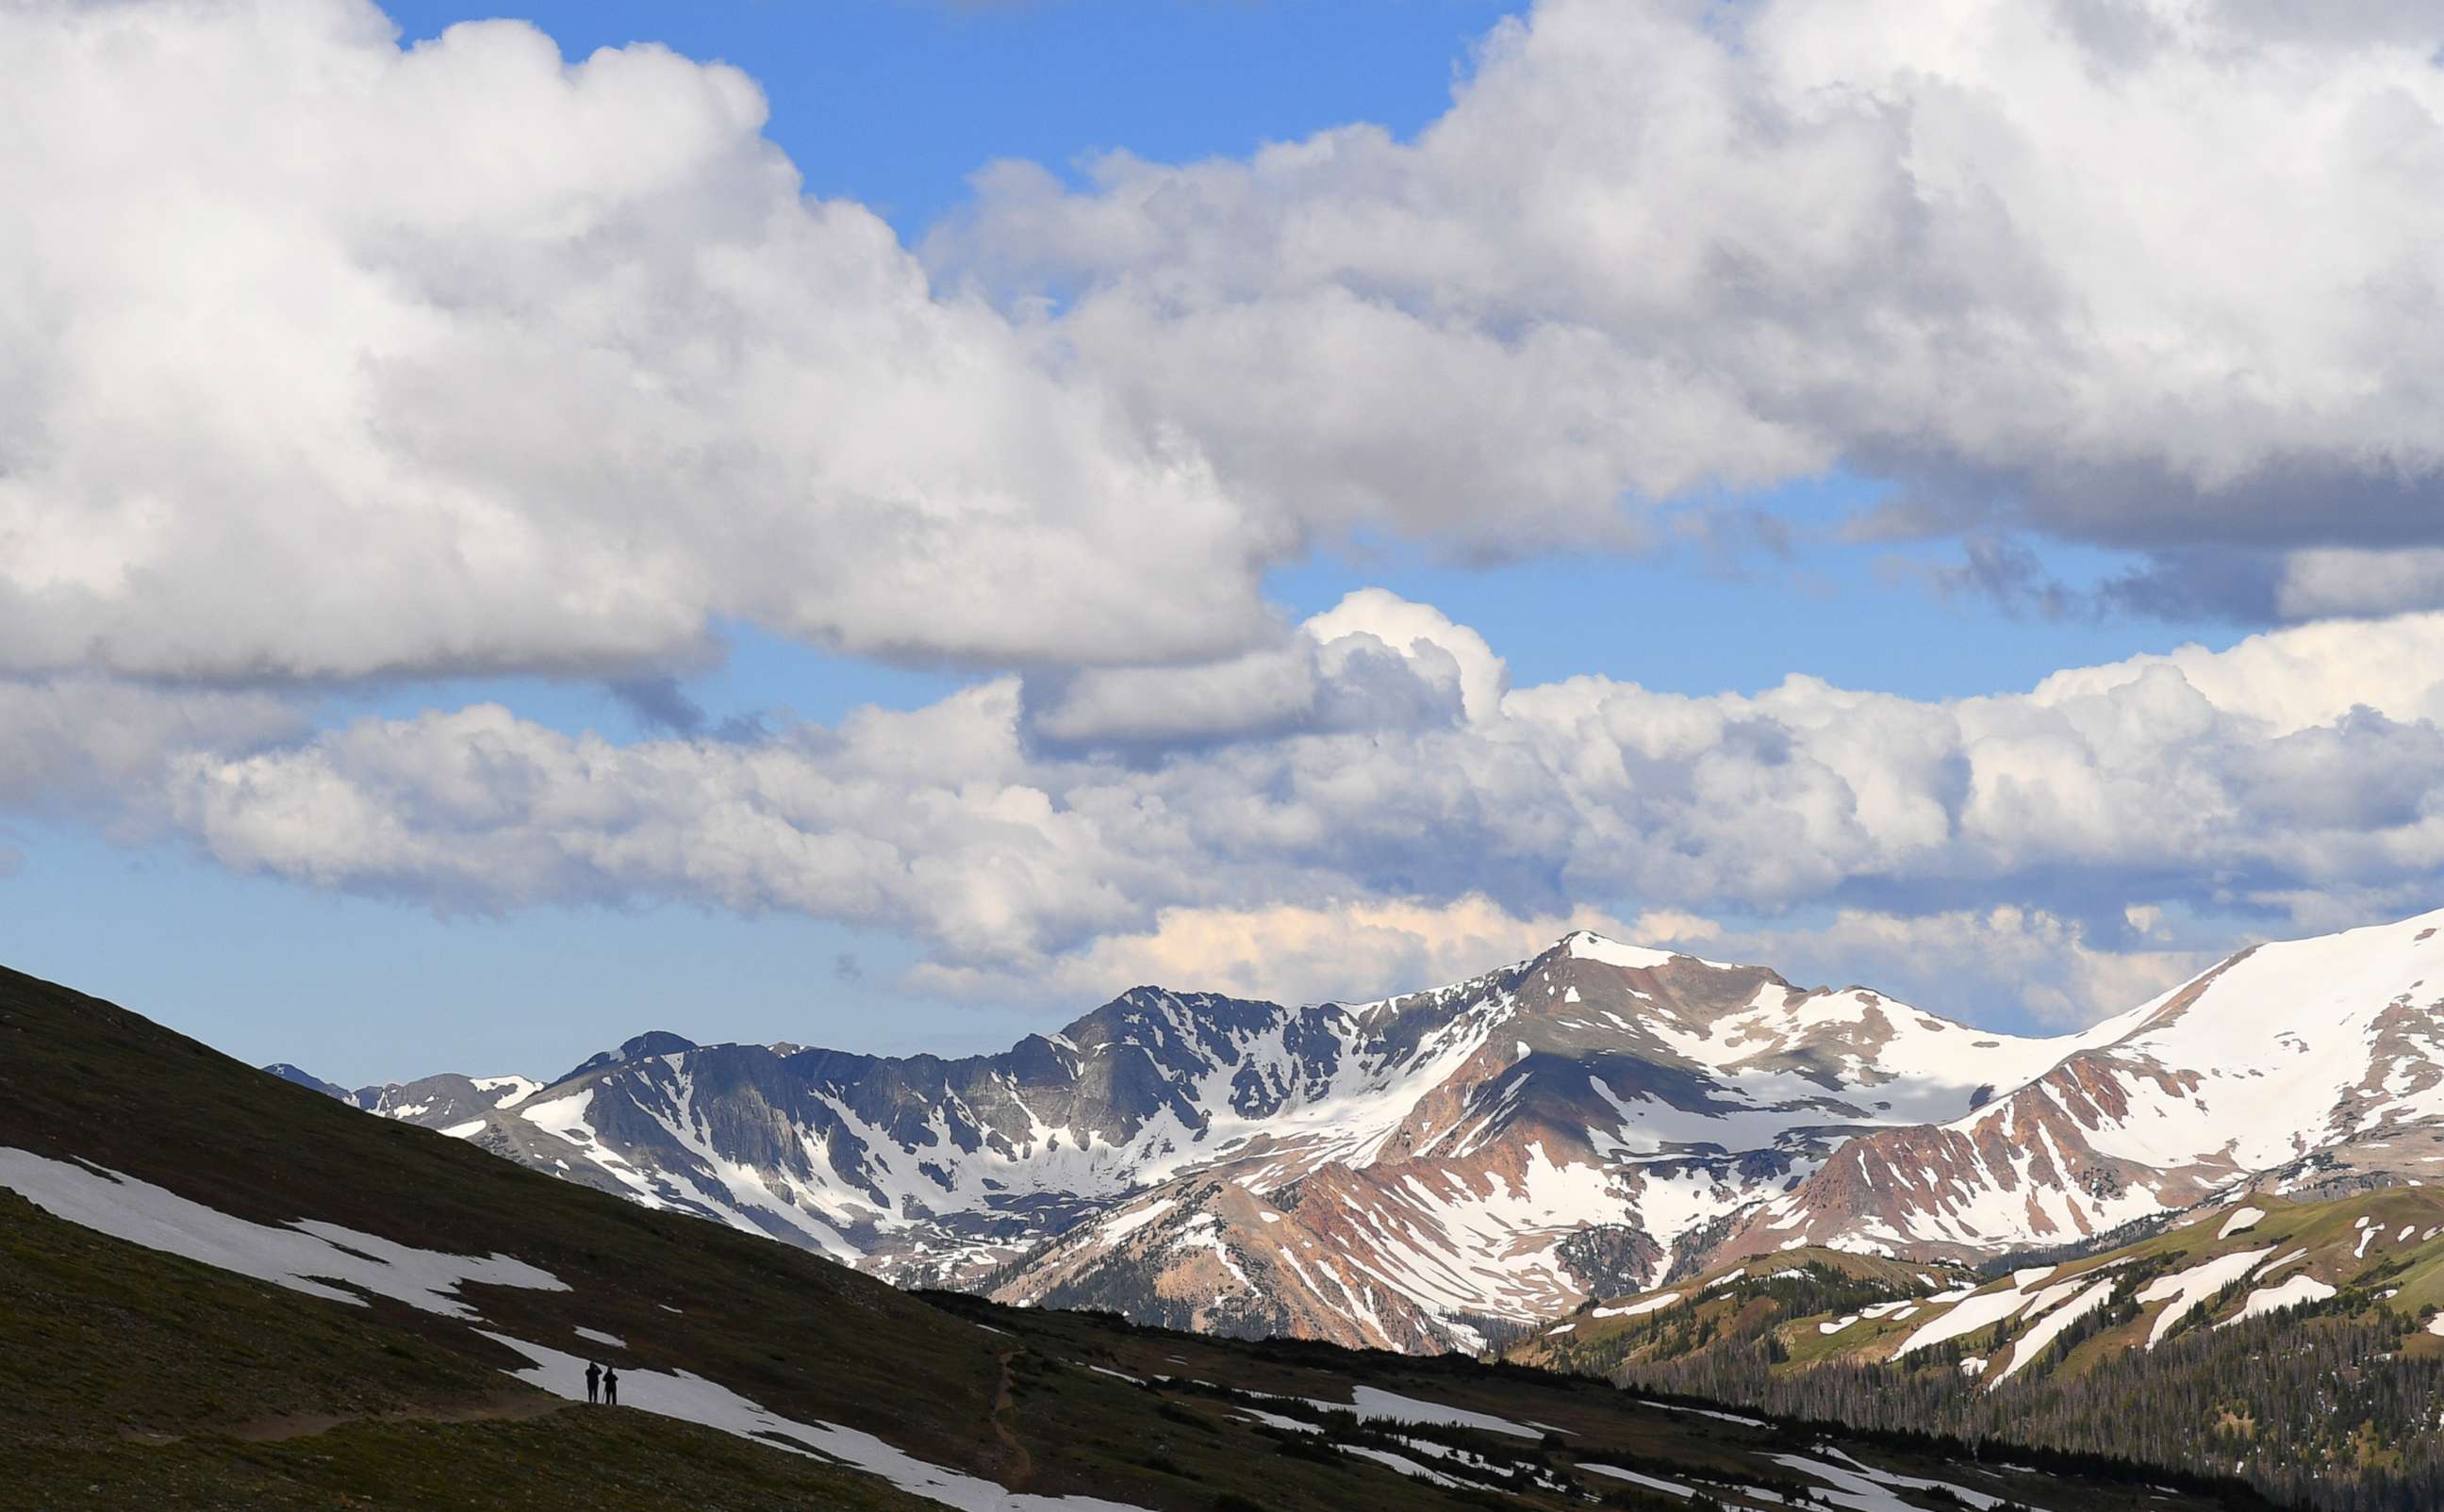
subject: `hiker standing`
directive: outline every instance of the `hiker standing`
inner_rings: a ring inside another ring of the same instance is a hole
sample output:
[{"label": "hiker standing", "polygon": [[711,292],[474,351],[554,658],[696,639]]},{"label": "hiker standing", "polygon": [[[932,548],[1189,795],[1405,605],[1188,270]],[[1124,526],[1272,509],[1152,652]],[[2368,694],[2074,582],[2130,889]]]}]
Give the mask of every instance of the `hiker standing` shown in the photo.
[{"label": "hiker standing", "polygon": [[618,1405],[618,1374],[616,1368],[605,1368],[602,1382],[603,1405],[614,1406]]},{"label": "hiker standing", "polygon": [[596,1403],[599,1398],[599,1390],[602,1373],[599,1364],[589,1362],[584,1373],[586,1398],[590,1405]]}]

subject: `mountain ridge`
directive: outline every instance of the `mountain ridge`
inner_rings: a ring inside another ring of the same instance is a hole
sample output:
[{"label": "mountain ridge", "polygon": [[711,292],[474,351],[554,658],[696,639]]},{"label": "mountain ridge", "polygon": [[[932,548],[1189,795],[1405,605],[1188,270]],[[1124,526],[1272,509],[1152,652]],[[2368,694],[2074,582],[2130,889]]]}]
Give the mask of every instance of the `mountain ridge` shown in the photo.
[{"label": "mountain ridge", "polygon": [[[2437,913],[2313,940],[2247,948],[2160,996],[2080,1032],[2037,1038],[1976,1029],[1863,986],[1801,988],[1772,970],[1571,932],[1539,954],[1458,983],[1363,1003],[1300,1005],[1142,986],[995,1055],[884,1057],[641,1035],[544,1086],[514,1079],[435,1078],[351,1095],[366,1110],[432,1127],[565,1177],[816,1249],[904,1284],[978,1288],[1008,1302],[1111,1308],[1146,1322],[1240,1335],[1287,1334],[1412,1352],[1473,1347],[1602,1292],[1639,1289],[1727,1259],[1802,1244],[1952,1261],[2062,1244],[2188,1206],[2261,1173],[2294,1189],[2382,1165],[2382,1139],[2349,1137],[2325,1106],[2352,1084],[2413,1121],[2444,1115],[2444,1091],[2409,1062],[2435,1056],[2444,993],[2420,1005],[2430,951],[2444,986]],[[2284,1020],[2294,1000],[2318,1002],[2321,1081],[2270,1119],[2245,1110],[2309,1041]],[[2148,1137],[2184,1118],[2196,1127],[2173,1149]],[[2272,1128],[2278,1142],[2215,1147]]]}]

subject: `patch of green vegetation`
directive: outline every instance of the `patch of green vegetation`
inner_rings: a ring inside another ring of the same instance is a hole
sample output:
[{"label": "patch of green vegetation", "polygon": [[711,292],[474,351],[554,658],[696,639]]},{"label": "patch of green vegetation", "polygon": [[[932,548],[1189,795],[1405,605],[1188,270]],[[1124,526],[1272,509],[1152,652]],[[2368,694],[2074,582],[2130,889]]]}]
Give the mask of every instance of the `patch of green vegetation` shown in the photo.
[{"label": "patch of green vegetation", "polygon": [[725,1433],[636,1411],[568,1409],[526,1421],[355,1423],[306,1437],[269,1443],[207,1436],[162,1446],[35,1445],[12,1464],[19,1491],[51,1499],[11,1505],[245,1509],[249,1512],[328,1512],[334,1508],[380,1508],[386,1512],[465,1512],[475,1506],[514,1506],[527,1512],[939,1512],[939,1504],[898,1490],[872,1477],[806,1457],[768,1449]]},{"label": "patch of green vegetation", "polygon": [[[2073,1288],[2109,1275],[2114,1286],[2103,1305],[2075,1319],[1999,1389],[1959,1368],[1972,1355],[2005,1363],[2037,1319],[2008,1318],[1894,1361],[1890,1348],[1924,1317],[1866,1318],[1825,1336],[1814,1315],[1757,1327],[1755,1311],[1709,1295],[1674,1322],[1657,1314],[1589,1343],[1538,1341],[1554,1363],[1595,1371],[1620,1383],[1737,1403],[1813,1422],[2054,1450],[2111,1462],[2174,1464],[2211,1477],[2238,1466],[2262,1492],[2305,1506],[2408,1511],[2444,1503],[2444,1447],[2434,1429],[2444,1407],[2444,1340],[2422,1330],[2444,1307],[2444,1192],[2399,1187],[2319,1204],[2250,1197],[2264,1216],[2226,1235],[2236,1203],[2105,1252],[2063,1262],[2036,1285]],[[2164,1302],[2137,1300],[2151,1282],[2240,1251],[2266,1251],[2270,1271],[2238,1279],[2180,1318],[2150,1348]],[[2258,1289],[2305,1273],[2338,1282],[2336,1295],[2244,1320],[2239,1316]]]}]

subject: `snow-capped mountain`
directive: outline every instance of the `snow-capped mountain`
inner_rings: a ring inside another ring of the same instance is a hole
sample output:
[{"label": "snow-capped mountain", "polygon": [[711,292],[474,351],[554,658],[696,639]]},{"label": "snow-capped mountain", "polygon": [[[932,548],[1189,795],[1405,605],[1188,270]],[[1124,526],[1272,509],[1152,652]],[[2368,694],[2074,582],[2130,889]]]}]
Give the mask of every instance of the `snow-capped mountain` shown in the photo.
[{"label": "snow-capped mountain", "polygon": [[643,1036],[537,1091],[446,1077],[350,1095],[352,1100],[655,1206],[685,1209],[810,1246],[902,1281],[980,1285],[1011,1300],[1115,1305],[1151,1318],[1235,1332],[1287,1331],[1411,1349],[1472,1341],[1476,1318],[1534,1318],[1599,1289],[1652,1281],[1727,1215],[1787,1189],[1854,1133],[1953,1116],[2040,1073],[2054,1059],[2046,1042],[1974,1031],[1861,989],[1802,991],[1768,970],[1638,949],[1580,932],[1530,961],[1461,984],[1376,1003],[1299,1007],[1139,987],[1052,1035],[991,1057],[888,1059]]},{"label": "snow-capped mountain", "polygon": [[1752,1252],[1815,1242],[1898,1254],[1967,1256],[2022,1245],[2060,1244],[2186,1207],[2240,1183],[2280,1192],[2444,1177],[2444,911],[2400,922],[2243,950],[2163,996],[2060,1043],[2060,1058],[2038,1079],[1964,1117],[1854,1140],[1800,1188],[1751,1217],[1725,1252]]},{"label": "snow-capped mountain", "polygon": [[[1484,1319],[1519,1320],[1626,1282],[1653,1281],[1708,1243],[1722,1217],[1793,1187],[1843,1140],[1861,1131],[1939,1117],[2038,1073],[2048,1061],[2045,1042],[1977,1032],[1861,989],[1802,991],[1770,971],[1625,947],[1583,932],[1524,966],[1441,992],[1343,1010],[1359,1077],[1318,1103],[1357,1138],[1329,1142],[1273,1132],[1211,1158],[1043,1247],[991,1281],[997,1298],[1053,1305],[1102,1305],[1183,1326],[1302,1334],[1406,1349],[1469,1343]],[[1419,1016],[1439,1026],[1439,1053],[1412,1067],[1365,1053],[1371,1027]]]},{"label": "snow-capped mountain", "polygon": [[262,1067],[265,1071],[382,1116],[436,1130],[463,1138],[484,1132],[488,1114],[512,1106],[544,1084],[521,1076],[470,1078],[451,1073],[429,1077],[412,1082],[371,1085],[351,1091],[315,1077],[291,1064],[282,1062]]},{"label": "snow-capped mountain", "polygon": [[1969,1028],[1861,987],[1801,989],[1775,973],[1573,934],[1533,959],[1461,984],[1374,1003],[1297,1007],[1145,986],[993,1057],[884,1059],[787,1045],[697,1045],[671,1034],[645,1034],[548,1083],[449,1077],[340,1095],[371,1112],[423,1124],[571,1179],[801,1245],[904,1282],[958,1285],[1028,1304],[1111,1307],[1148,1321],[1237,1334],[1287,1333],[1403,1350],[1473,1345],[1490,1326],[1550,1317],[1591,1296],[1633,1292],[1728,1257],[1811,1243],[1893,1256],[1958,1258],[2064,1241],[2186,1207],[2237,1182],[2297,1189],[2340,1179],[2394,1180],[2444,1146],[2403,1136],[2444,1111],[2434,1015],[2444,1008],[2444,944],[2437,916],[2244,952],[2166,996],[2078,1036],[2025,1039]]}]

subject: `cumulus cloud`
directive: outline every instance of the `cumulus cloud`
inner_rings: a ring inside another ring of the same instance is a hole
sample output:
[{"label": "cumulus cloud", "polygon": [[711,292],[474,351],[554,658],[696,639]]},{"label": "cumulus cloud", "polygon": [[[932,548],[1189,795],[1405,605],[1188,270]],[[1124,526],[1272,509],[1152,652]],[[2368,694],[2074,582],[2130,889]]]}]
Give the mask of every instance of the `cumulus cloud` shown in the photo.
[{"label": "cumulus cloud", "polygon": [[2444,615],[2416,614],[2373,623],[2337,622],[2302,626],[2248,637],[2220,653],[2194,643],[2166,654],[2145,654],[2099,667],[2064,670],[2043,679],[2030,697],[2035,704],[2054,708],[2102,695],[2160,672],[2171,672],[2216,709],[2260,722],[2270,735],[2287,735],[2337,723],[2356,709],[2365,709],[2400,722],[2444,723],[2444,677],[2436,671],[2444,652]]},{"label": "cumulus cloud", "polygon": [[2291,553],[2285,562],[2276,591],[2278,611],[2287,618],[2304,619],[2358,615],[2388,615],[2444,606],[2444,546],[2376,550],[2361,548],[2321,548]]},{"label": "cumulus cloud", "polygon": [[1025,684],[1030,735],[1077,747],[1176,748],[1182,744],[1310,732],[1491,722],[1509,687],[1508,667],[1476,631],[1454,623],[1435,609],[1376,588],[1360,588],[1281,640],[1227,660],[1183,667],[1095,669],[1029,677]]},{"label": "cumulus cloud", "polygon": [[2147,1002],[2213,964],[2227,942],[2203,942],[2194,949],[2150,937],[2162,919],[2159,906],[2131,905],[2123,930],[2092,927],[2082,918],[2006,904],[1982,911],[1950,910],[1914,916],[1855,909],[1839,910],[1831,921],[1813,927],[1729,930],[1703,918],[1643,915],[1638,925],[1651,943],[1772,965],[1803,986],[1868,986],[1956,1019],[1984,1025],[2019,1020],[2052,1029],[2083,1026]]},{"label": "cumulus cloud", "polygon": [[[2442,32],[2417,6],[2297,9],[2228,0],[1975,0],[1929,11],[1903,0],[1783,0],[1729,8],[1683,0],[1546,0],[1492,31],[1448,112],[1409,141],[1357,124],[1234,158],[1169,165],[1112,153],[1076,188],[1021,162],[981,175],[973,212],[935,238],[933,259],[1021,297],[1055,290],[1065,302],[1057,330],[1142,414],[1186,424],[1232,484],[1318,518],[1515,551],[1639,536],[1635,507],[1843,467],[1898,486],[1868,531],[1895,535],[2028,530],[2144,552],[2147,578],[2116,602],[2169,607],[2209,544],[2251,552],[2398,544],[2444,536],[2444,444],[2432,419],[2444,345],[2408,339],[2444,318],[2433,249],[2444,231],[2444,71],[2433,63]],[[2256,612],[2329,613],[2331,564],[2309,557],[2279,605],[2258,596]],[[2381,613],[2432,591],[2432,574],[2352,606]]]},{"label": "cumulus cloud", "polygon": [[[626,745],[558,732],[491,706],[404,720],[369,720],[249,756],[185,755],[167,781],[167,809],[213,855],[232,867],[475,910],[546,899],[695,898],[740,910],[787,909],[909,933],[927,945],[935,984],[1071,985],[1200,964],[1226,983],[1324,984],[1342,996],[1388,986],[1392,965],[1434,967],[1544,934],[1590,909],[1647,910],[1637,931],[1725,945],[1698,926],[1723,915],[1847,910],[1835,943],[1860,960],[1899,962],[1933,938],[2010,968],[2033,949],[2057,959],[2008,1000],[2020,1010],[2075,1019],[2159,976],[2195,942],[2157,937],[2162,912],[2305,917],[2328,894],[2416,894],[2444,867],[2444,615],[2269,632],[2223,654],[2194,650],[2058,674],[2029,692],[1929,703],[1794,678],[1757,695],[1681,696],[1592,676],[1509,690],[1485,717],[1411,718],[1108,748],[1036,739],[1020,679],[999,678],[912,713],[866,710],[835,729],[801,724],[750,742],[667,738]],[[1372,599],[1370,623],[1439,626],[1397,600]],[[1350,935],[1338,978],[1327,969],[1336,931]]]},{"label": "cumulus cloud", "polygon": [[521,23],[467,24],[409,50],[363,0],[213,6],[150,0],[102,6],[44,1],[0,8],[0,174],[10,185],[10,230],[0,241],[0,670],[246,679],[530,670],[631,674],[700,657],[715,617],[859,653],[1000,662],[1120,661],[1212,655],[1269,626],[1254,580],[1276,526],[1233,506],[1189,436],[1134,419],[1042,353],[1030,333],[974,299],[938,293],[884,223],[857,204],[805,200],[794,167],[763,135],[766,101],[746,74],[640,45],[566,65],[549,38]]},{"label": "cumulus cloud", "polygon": [[65,807],[130,825],[157,822],[164,765],[179,753],[205,750],[232,754],[295,741],[307,728],[304,717],[287,702],[257,692],[178,691],[172,692],[85,676],[33,682],[0,679],[0,804]]},{"label": "cumulus cloud", "polygon": [[[985,171],[973,210],[933,242],[936,278],[865,208],[806,199],[748,75],[641,45],[570,63],[519,23],[467,25],[410,49],[367,0],[34,2],[0,8],[0,170],[12,189],[0,327],[0,672],[249,680],[523,671],[649,679],[708,655],[708,625],[738,621],[826,648],[1028,670],[1251,658],[1238,699],[1270,699],[1286,633],[1261,599],[1264,569],[1352,533],[1389,532],[1483,555],[1677,540],[1645,512],[1842,467],[1900,485],[1875,529],[1994,536],[2030,529],[2134,548],[2154,563],[2116,602],[2196,605],[2202,548],[2298,552],[2243,581],[2254,614],[2382,613],[2434,601],[2433,563],[2370,549],[2436,542],[2444,343],[2402,338],[2436,324],[2444,77],[2418,7],[2291,12],[2247,3],[1978,0],[1935,22],[1900,0],[1785,0],[1727,9],[1685,0],[1548,0],[1491,31],[1448,112],[1410,141],[1358,124],[1233,159],[1171,166],[1114,154],[1078,190],[1023,163]],[[1498,695],[1481,655],[1425,637],[1453,657],[1472,721]],[[1046,730],[1118,728],[1083,691]],[[1236,717],[1297,724],[1297,691]],[[1195,716],[1146,709],[1154,737]]]},{"label": "cumulus cloud", "polygon": [[[1598,909],[1580,909],[1564,915],[1520,918],[1479,894],[1439,903],[1378,898],[1249,908],[1172,908],[1161,911],[1150,931],[1101,938],[1083,950],[1058,958],[1024,986],[1031,994],[1075,1004],[1136,984],[1182,986],[1289,1003],[1360,1002],[1483,974],[1509,961],[1526,959],[1580,928],[1626,938],[1627,928]],[[923,962],[909,974],[913,986],[958,995],[1008,994],[1009,979],[985,968]]]}]

